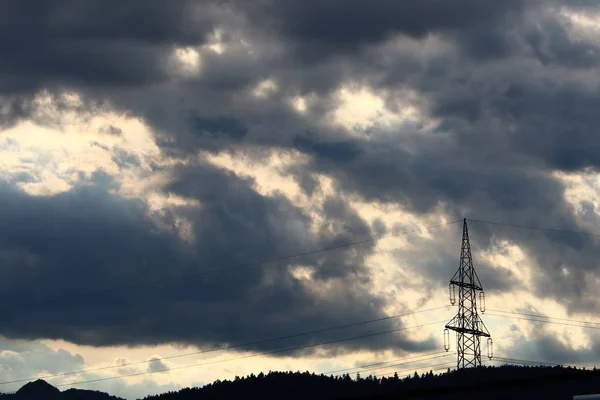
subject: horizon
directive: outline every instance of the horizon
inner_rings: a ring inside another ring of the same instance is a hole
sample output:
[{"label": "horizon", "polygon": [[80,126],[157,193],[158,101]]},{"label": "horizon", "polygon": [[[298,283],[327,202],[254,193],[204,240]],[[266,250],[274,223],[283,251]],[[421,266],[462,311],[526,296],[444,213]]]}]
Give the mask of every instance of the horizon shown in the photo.
[{"label": "horizon", "polygon": [[[600,373],[596,369],[590,370],[554,365],[527,365],[503,364],[457,369],[436,373],[432,370],[421,374],[415,372],[400,376],[396,373],[392,376],[377,377],[371,374],[361,377],[358,371],[354,379],[348,374],[336,375],[315,374],[314,372],[272,371],[240,377],[236,376],[232,381],[217,380],[202,387],[184,388],[178,392],[171,392],[143,398],[184,399],[195,393],[211,397],[211,389],[222,395],[234,395],[252,387],[257,390],[256,383],[261,382],[262,391],[283,380],[290,384],[296,385],[300,384],[304,393],[308,394],[318,388],[325,391],[314,393],[321,398],[328,398],[327,393],[334,394],[336,398],[380,399],[384,396],[409,394],[421,396],[429,394],[471,392],[476,387],[478,392],[485,391],[498,395],[494,388],[499,388],[506,394],[523,396],[532,391],[541,394],[544,390],[547,397],[551,393],[556,396],[573,396],[573,398],[593,398],[598,387],[593,378]],[[103,397],[94,397],[98,399],[107,399],[114,396],[100,391],[72,388],[61,391],[44,380],[40,379],[26,384],[13,394],[18,398],[28,399],[43,396],[54,398],[54,394],[70,394],[74,391],[82,395],[92,392]],[[279,384],[276,392],[270,392],[271,397],[276,398],[286,390]],[[546,386],[551,382],[556,386],[552,390]],[[348,382],[352,382],[353,389],[349,389]],[[309,376],[313,383],[306,381]],[[329,387],[322,384],[329,382]],[[515,392],[510,391],[511,386]],[[546,385],[540,386],[545,381]]]}]

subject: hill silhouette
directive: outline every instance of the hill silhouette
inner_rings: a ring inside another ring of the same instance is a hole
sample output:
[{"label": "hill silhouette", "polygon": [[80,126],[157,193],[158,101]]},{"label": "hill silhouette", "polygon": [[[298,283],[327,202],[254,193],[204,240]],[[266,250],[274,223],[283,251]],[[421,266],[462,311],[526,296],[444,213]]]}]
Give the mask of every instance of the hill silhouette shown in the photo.
[{"label": "hill silhouette", "polygon": [[12,399],[15,400],[125,400],[99,391],[71,389],[61,392],[60,390],[43,380],[36,380],[25,385],[14,394],[2,394],[0,397],[4,400]]},{"label": "hill silhouette", "polygon": [[[498,367],[484,367],[448,372],[436,375],[431,372],[419,375],[415,373],[402,378],[398,376],[379,378],[372,376],[351,378],[349,374],[335,377],[305,372],[272,372],[244,377],[237,377],[233,380],[218,380],[203,387],[192,388],[146,397],[145,400],[220,400],[246,398],[258,398],[262,400],[297,399],[323,400],[328,399],[383,400],[422,399],[426,400],[441,399],[481,400],[520,399],[571,399],[575,395],[600,393],[600,371],[561,367],[530,367],[502,366]],[[123,400],[99,391],[71,389],[62,392],[44,381],[39,380],[27,384],[14,394],[0,395],[1,399],[29,400]]]},{"label": "hill silhouette", "polygon": [[17,399],[28,400],[36,400],[40,399],[51,400],[59,400],[61,396],[60,390],[42,380],[36,380],[36,381],[28,383],[16,392],[15,396]]}]

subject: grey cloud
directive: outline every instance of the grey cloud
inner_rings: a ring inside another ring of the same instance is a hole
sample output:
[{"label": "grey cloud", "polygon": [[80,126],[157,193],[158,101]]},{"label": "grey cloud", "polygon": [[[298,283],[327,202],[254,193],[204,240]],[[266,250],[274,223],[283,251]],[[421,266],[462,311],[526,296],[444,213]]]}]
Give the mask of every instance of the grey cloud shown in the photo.
[{"label": "grey cloud", "polygon": [[116,164],[121,168],[134,167],[139,167],[141,162],[140,157],[136,154],[125,150],[120,148],[114,148],[113,151],[112,161]]},{"label": "grey cloud", "polygon": [[[204,346],[246,342],[382,316],[383,300],[366,291],[370,280],[364,261],[372,246],[309,256],[127,290],[71,299],[69,295],[200,273],[257,260],[262,260],[344,242],[357,235],[366,237],[370,232],[368,225],[342,202],[330,200],[324,210],[327,222],[314,234],[310,233],[311,219],[282,196],[263,197],[252,188],[252,183],[203,163],[176,171],[176,180],[164,190],[200,200],[202,207],[180,207],[161,221],[163,229],[159,231],[143,202],[123,199],[108,194],[106,185],[81,186],[59,195],[48,197],[30,197],[14,188],[4,186],[1,193],[2,212],[0,218],[7,230],[0,232],[3,262],[6,267],[2,301],[11,312],[10,322],[0,329],[7,337],[64,339],[75,343],[102,346],[119,344],[133,346],[163,343],[181,343]],[[398,335],[386,335],[379,341],[353,341],[330,347],[331,351],[342,352],[357,348],[410,350],[431,348],[433,341],[415,342]],[[251,346],[257,350],[307,344],[314,340],[328,340],[403,326],[398,322],[389,322],[342,332],[333,332],[317,337],[300,337],[290,341]],[[338,282],[337,289],[329,289],[327,297],[318,296],[293,277],[289,270],[296,265],[310,265],[316,268],[313,285]],[[179,238],[177,224],[179,217],[190,221],[195,244],[189,245]],[[11,305],[42,301],[26,313]],[[44,300],[65,296],[64,301],[44,304]]]},{"label": "grey cloud", "polygon": [[0,131],[13,127],[21,121],[29,121],[42,126],[60,129],[65,125],[68,119],[72,118],[71,114],[75,114],[80,122],[85,123],[94,117],[113,109],[105,99],[82,97],[80,103],[74,103],[67,98],[61,90],[42,90],[19,95],[3,95],[0,88]]},{"label": "grey cloud", "polygon": [[134,0],[120,2],[117,6],[108,6],[91,1],[75,1],[69,0],[50,2],[35,0],[20,1],[10,0],[2,3],[0,7],[0,36],[11,39],[0,42],[1,63],[0,70],[3,78],[0,82],[0,92],[29,92],[44,88],[52,89],[59,86],[99,85],[103,86],[132,85],[159,81],[165,79],[162,60],[172,44],[190,45],[202,44],[214,27],[214,8],[213,3],[188,1],[179,2],[176,8],[167,0],[138,1]]},{"label": "grey cloud", "polygon": [[323,142],[301,136],[296,139],[295,143],[296,147],[304,152],[314,154],[319,158],[322,158],[328,161],[344,163],[345,162],[351,162],[359,156],[360,150],[356,143],[352,141],[338,142]]},{"label": "grey cloud", "polygon": [[247,129],[240,125],[240,122],[234,119],[225,117],[218,118],[197,118],[193,121],[194,129],[200,132],[207,132],[214,135],[222,135],[224,134],[229,135],[235,138],[243,138],[247,133]]},{"label": "grey cloud", "polygon": [[[367,141],[326,126],[299,118],[278,102],[280,98],[260,103],[242,95],[234,103],[219,97],[223,105],[238,104],[227,111],[249,130],[242,140],[233,140],[236,131],[220,136],[193,136],[187,127],[154,120],[163,128],[174,127],[186,149],[202,148],[217,152],[224,148],[234,151],[237,145],[256,144],[300,150],[313,158],[308,167],[303,163],[290,169],[308,194],[315,193],[314,175],[325,174],[335,179],[342,193],[349,192],[369,200],[396,203],[420,214],[434,212],[439,205],[452,217],[468,216],[576,230],[580,228],[570,207],[564,200],[564,186],[547,173],[553,169],[575,171],[596,165],[594,128],[597,117],[595,113],[596,95],[591,89],[531,60],[511,58],[484,66],[447,56],[452,62],[444,63],[434,57],[435,71],[427,64],[419,72],[411,70],[408,76],[387,77],[392,68],[375,79],[369,70],[365,72],[375,87],[390,85],[389,96],[399,95],[393,88],[408,84],[420,91],[430,106],[430,116],[440,119],[439,127],[430,133],[421,132],[422,127],[400,127],[397,138],[386,133],[373,135]],[[548,261],[551,257],[562,258],[561,245],[573,246],[565,237],[547,237],[544,245],[538,239],[503,231],[499,234],[524,246],[540,265],[538,290],[541,295],[569,299],[574,308],[586,306],[577,300],[585,287],[572,293],[567,290],[568,285],[545,285],[546,280],[558,282],[563,279],[560,266]],[[592,268],[591,257],[597,252],[594,244],[588,243],[585,254],[571,254],[569,263],[577,267],[583,262]],[[491,287],[510,289],[514,279],[507,270],[496,270]],[[486,230],[483,237],[488,239],[494,232]],[[573,274],[568,280],[576,282],[578,274]],[[528,69],[536,78],[523,74]],[[196,98],[189,89],[190,102]],[[241,97],[245,108],[239,107]],[[545,140],[539,140],[542,131]]]},{"label": "grey cloud", "polygon": [[376,218],[372,223],[372,228],[376,235],[379,236],[383,236],[387,231],[387,227],[385,223],[383,222],[381,218]]},{"label": "grey cloud", "polygon": [[116,126],[112,125],[105,125],[99,129],[100,134],[101,133],[118,136],[118,135],[122,135],[123,132],[122,129]]},{"label": "grey cloud", "polygon": [[4,130],[10,128],[15,125],[18,121],[29,116],[29,114],[25,106],[23,97],[17,96],[0,96],[0,129]]},{"label": "grey cloud", "polygon": [[148,372],[153,372],[164,371],[169,369],[159,358],[155,357],[150,360],[150,362],[148,366]]},{"label": "grey cloud", "polygon": [[[296,147],[313,157],[312,172],[333,176],[341,189],[360,195],[369,200],[398,203],[417,213],[430,213],[441,207],[452,217],[462,216],[576,230],[591,230],[595,225],[582,226],[570,206],[564,200],[565,190],[562,183],[549,175],[552,170],[579,171],[598,165],[594,128],[597,124],[595,82],[592,78],[574,79],[576,72],[590,68],[595,63],[565,55],[567,49],[583,55],[594,49],[589,43],[573,43],[564,30],[549,20],[542,23],[540,28],[547,44],[538,46],[546,53],[526,53],[518,41],[506,46],[493,63],[481,64],[468,58],[460,60],[450,57],[445,65],[437,65],[434,76],[426,63],[418,73],[411,68],[406,76],[395,74],[388,64],[373,81],[392,96],[401,96],[392,88],[407,85],[418,89],[428,101],[430,115],[441,120],[439,127],[430,135],[399,128],[398,138],[373,140],[351,138],[347,142],[332,142],[315,135],[302,139]],[[539,295],[561,299],[569,309],[591,309],[595,305],[581,300],[584,293],[590,292],[583,273],[596,273],[597,244],[592,240],[559,235],[529,234],[479,227],[482,248],[489,248],[488,240],[494,235],[506,238],[522,246],[538,265],[536,290]],[[509,271],[497,270],[494,284],[507,290],[515,287]],[[296,174],[303,183],[311,173],[305,170]],[[586,220],[594,220],[594,211],[587,207]],[[561,71],[555,67],[575,69],[572,73]],[[562,276],[563,267],[572,272],[569,276]],[[399,62],[404,53],[398,53]]]},{"label": "grey cloud", "polygon": [[[591,38],[571,38],[568,32],[564,22],[556,21],[549,21],[546,29],[535,32],[528,33],[528,42],[542,63],[551,66],[555,65],[568,67],[592,69],[597,67],[600,60],[600,56],[598,55],[599,47]],[[573,36],[577,36],[576,32]]]},{"label": "grey cloud", "polygon": [[[320,54],[352,50],[366,43],[377,43],[396,32],[422,37],[430,32],[467,30],[476,25],[492,25],[522,8],[523,1],[512,0],[490,5],[471,0],[455,0],[447,2],[409,0],[398,2],[382,0],[367,4],[360,1],[309,3],[294,0],[261,2],[250,5],[246,2],[184,1],[174,7],[166,0],[139,1],[131,0],[120,3],[118,7],[107,7],[91,2],[74,2],[70,0],[49,3],[38,0],[19,1],[11,0],[2,4],[2,36],[14,39],[0,45],[0,54],[11,55],[1,59],[0,70],[4,77],[0,90],[6,93],[31,93],[43,88],[51,90],[61,86],[102,89],[122,86],[129,87],[162,82],[166,79],[164,58],[173,44],[197,46],[204,43],[215,28],[230,27],[234,33],[244,27],[246,37],[282,36],[284,46],[290,43],[301,44],[302,52],[292,51],[286,56]],[[229,74],[226,83],[244,75],[244,70],[238,69],[235,74]],[[26,30],[20,21],[28,21]]]},{"label": "grey cloud", "polygon": [[[583,330],[589,341],[589,345],[581,347],[575,345],[569,336],[563,337],[562,341],[553,333],[546,329],[551,325],[537,322],[528,322],[535,328],[531,336],[525,337],[521,331],[514,325],[513,333],[518,339],[514,346],[508,352],[507,357],[530,360],[538,360],[542,362],[571,365],[594,364],[596,363],[600,354],[600,338],[593,329]],[[571,327],[566,330],[566,335],[572,335]]]},{"label": "grey cloud", "polygon": [[250,7],[250,14],[256,18],[260,16],[270,22],[267,26],[273,27],[293,44],[298,55],[293,56],[296,61],[301,57],[306,61],[316,61],[334,54],[355,53],[366,45],[379,43],[395,34],[404,34],[416,37],[423,37],[432,32],[445,32],[468,31],[477,26],[494,26],[510,15],[519,11],[523,6],[524,2],[517,0],[498,3],[484,3],[468,0],[444,1],[427,1],[410,0],[398,1],[378,0],[366,3],[359,0],[331,1],[314,3],[295,0],[266,2],[266,7]]},{"label": "grey cloud", "polygon": [[[341,162],[338,154],[345,151],[345,145],[327,149],[337,156],[334,160],[321,150],[322,146],[315,146],[312,168],[314,173],[323,173],[334,178],[342,192],[358,194],[371,201],[400,203],[413,212],[426,215],[443,209],[451,219],[466,216],[470,218],[571,230],[583,230],[564,198],[565,188],[560,182],[531,166],[528,173],[523,169],[511,170],[503,166],[511,160],[509,155],[497,165],[498,161],[485,163],[485,157],[467,143],[463,148],[458,143],[436,148],[425,140],[421,151],[406,154],[401,145],[394,143],[376,146],[366,140],[363,146],[358,146],[360,156]],[[579,308],[590,309],[596,305],[582,300],[591,289],[584,273],[596,273],[597,267],[595,260],[600,250],[597,240],[588,237],[564,234],[555,234],[486,226],[475,223],[472,238],[475,248],[495,250],[489,246],[493,237],[507,239],[523,248],[537,265],[533,272],[536,279],[535,292],[542,297],[552,297],[558,299],[572,311]],[[419,271],[434,279],[430,284],[434,286],[446,281],[456,268],[449,261],[455,259],[459,247],[448,249],[444,242],[453,239],[447,237],[436,241],[415,244],[415,252],[424,254],[415,258]],[[507,291],[518,289],[521,285],[509,270],[484,265],[479,270],[488,289]],[[431,249],[444,258],[432,260],[426,249]],[[592,218],[592,212],[588,206],[587,219]],[[563,272],[563,267],[571,272],[567,276]]]},{"label": "grey cloud", "polygon": [[[406,235],[405,239],[409,248],[393,250],[392,254],[397,263],[401,268],[393,272],[391,281],[403,282],[397,289],[401,294],[405,288],[423,292],[424,299],[435,299],[434,304],[448,304],[448,285],[451,278],[459,267],[461,248],[462,222],[446,227],[441,227],[430,230],[431,238],[425,238],[412,235]],[[475,268],[489,299],[504,292],[510,292],[524,289],[523,284],[510,271],[503,268],[491,265],[481,256],[483,251],[490,250],[494,252],[498,251],[486,243],[487,235],[485,238],[471,225],[471,249]],[[401,231],[414,229],[415,228],[406,226]]]},{"label": "grey cloud", "polygon": [[[0,371],[0,380],[4,382],[8,381],[31,378],[42,372],[46,374],[58,374],[81,369],[85,366],[82,356],[78,354],[73,354],[63,349],[55,350],[40,342],[34,341],[10,340],[3,338],[0,341],[0,348],[1,352],[0,357],[3,367]],[[16,383],[18,384],[3,385],[3,392],[17,389],[24,383]]]},{"label": "grey cloud", "polygon": [[91,141],[90,144],[91,147],[97,147],[108,152],[110,151],[110,147],[102,144],[97,141]]},{"label": "grey cloud", "polygon": [[[153,122],[166,112],[174,111],[150,108],[153,97],[160,100],[162,108],[186,90],[179,86],[173,96],[163,92],[172,90],[166,85],[156,86],[166,79],[164,61],[172,43],[201,45],[215,26],[231,27],[232,35],[227,46],[237,46],[236,50],[220,56],[210,51],[202,51],[202,76],[199,82],[189,87],[204,98],[200,107],[197,97],[188,102],[209,113],[208,117],[235,117],[235,111],[230,108],[241,90],[269,75],[279,79],[281,88],[289,95],[296,91],[325,93],[336,88],[344,78],[353,78],[351,62],[334,59],[302,69],[292,56],[299,53],[286,41],[272,43],[272,31],[269,40],[262,40],[261,28],[268,26],[290,27],[287,37],[294,41],[308,40],[309,50],[315,47],[315,42],[305,35],[318,35],[318,43],[323,43],[329,53],[345,47],[336,40],[342,37],[353,47],[358,42],[380,43],[389,31],[403,32],[419,36],[438,29],[467,29],[473,24],[502,18],[509,10],[521,9],[520,1],[509,1],[482,8],[478,2],[467,0],[430,4],[414,1],[394,2],[382,1],[377,5],[358,2],[344,3],[345,13],[336,12],[339,2],[329,2],[316,5],[294,1],[256,3],[256,10],[245,2],[231,3],[221,9],[215,2],[195,3],[187,1],[178,7],[171,7],[168,1],[137,2],[132,0],[111,11],[87,2],[71,8],[68,3],[38,4],[32,0],[24,3],[8,2],[2,15],[11,15],[11,20],[23,20],[29,7],[41,6],[44,11],[35,17],[34,31],[28,30],[26,35],[14,24],[5,24],[8,36],[23,37],[22,47],[26,47],[31,40],[38,40],[35,51],[23,51],[4,59],[11,60],[4,70],[0,63],[0,73],[8,77],[4,93],[20,92],[30,94],[42,89],[75,88],[93,99],[108,100],[118,108],[144,117]],[[245,14],[251,23],[238,26],[232,25],[236,12],[241,19]],[[253,43],[253,54],[249,54],[239,42],[249,38]],[[327,25],[317,24],[316,29],[311,19],[323,17]],[[352,28],[352,34],[345,33],[341,36],[326,37]],[[95,15],[92,23],[80,24],[90,15]],[[195,5],[203,11],[198,13],[189,12]],[[278,24],[269,24],[264,19],[275,18]],[[356,17],[364,21],[358,25],[351,23]],[[209,110],[219,106],[216,115]],[[151,95],[143,92],[153,87]],[[15,109],[12,113],[16,119],[19,115]],[[83,52],[76,49],[95,49]],[[98,20],[97,13],[105,17]],[[303,17],[310,15],[311,21]]]}]

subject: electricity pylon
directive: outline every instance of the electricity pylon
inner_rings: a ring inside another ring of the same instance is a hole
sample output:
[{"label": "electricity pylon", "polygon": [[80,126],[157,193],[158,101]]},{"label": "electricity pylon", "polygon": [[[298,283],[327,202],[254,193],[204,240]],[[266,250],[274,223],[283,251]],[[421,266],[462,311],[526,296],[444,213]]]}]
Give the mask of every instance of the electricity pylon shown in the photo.
[{"label": "electricity pylon", "polygon": [[453,306],[456,302],[456,288],[458,288],[458,311],[455,317],[445,325],[445,349],[449,350],[449,336],[448,329],[456,331],[457,339],[457,368],[476,367],[481,365],[481,348],[480,337],[488,337],[488,358],[492,358],[492,347],[491,336],[484,323],[478,315],[476,293],[480,291],[480,305],[482,313],[485,312],[485,295],[480,281],[475,271],[472,258],[466,218],[464,219],[460,263],[459,268],[450,281],[450,301]]}]

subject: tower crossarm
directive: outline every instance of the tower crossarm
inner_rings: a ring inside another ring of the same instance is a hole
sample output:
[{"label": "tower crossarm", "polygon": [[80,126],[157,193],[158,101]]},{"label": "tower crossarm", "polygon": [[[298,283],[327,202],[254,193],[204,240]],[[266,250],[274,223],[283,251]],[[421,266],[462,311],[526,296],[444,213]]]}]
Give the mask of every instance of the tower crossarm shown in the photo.
[{"label": "tower crossarm", "polygon": [[462,282],[454,280],[452,280],[449,282],[459,287],[469,288],[474,289],[480,291],[484,290],[483,289],[480,285],[473,283]]},{"label": "tower crossarm", "polygon": [[487,332],[481,330],[465,328],[448,325],[445,325],[446,328],[457,332],[460,333],[473,335],[487,337],[491,337],[491,335]]}]

